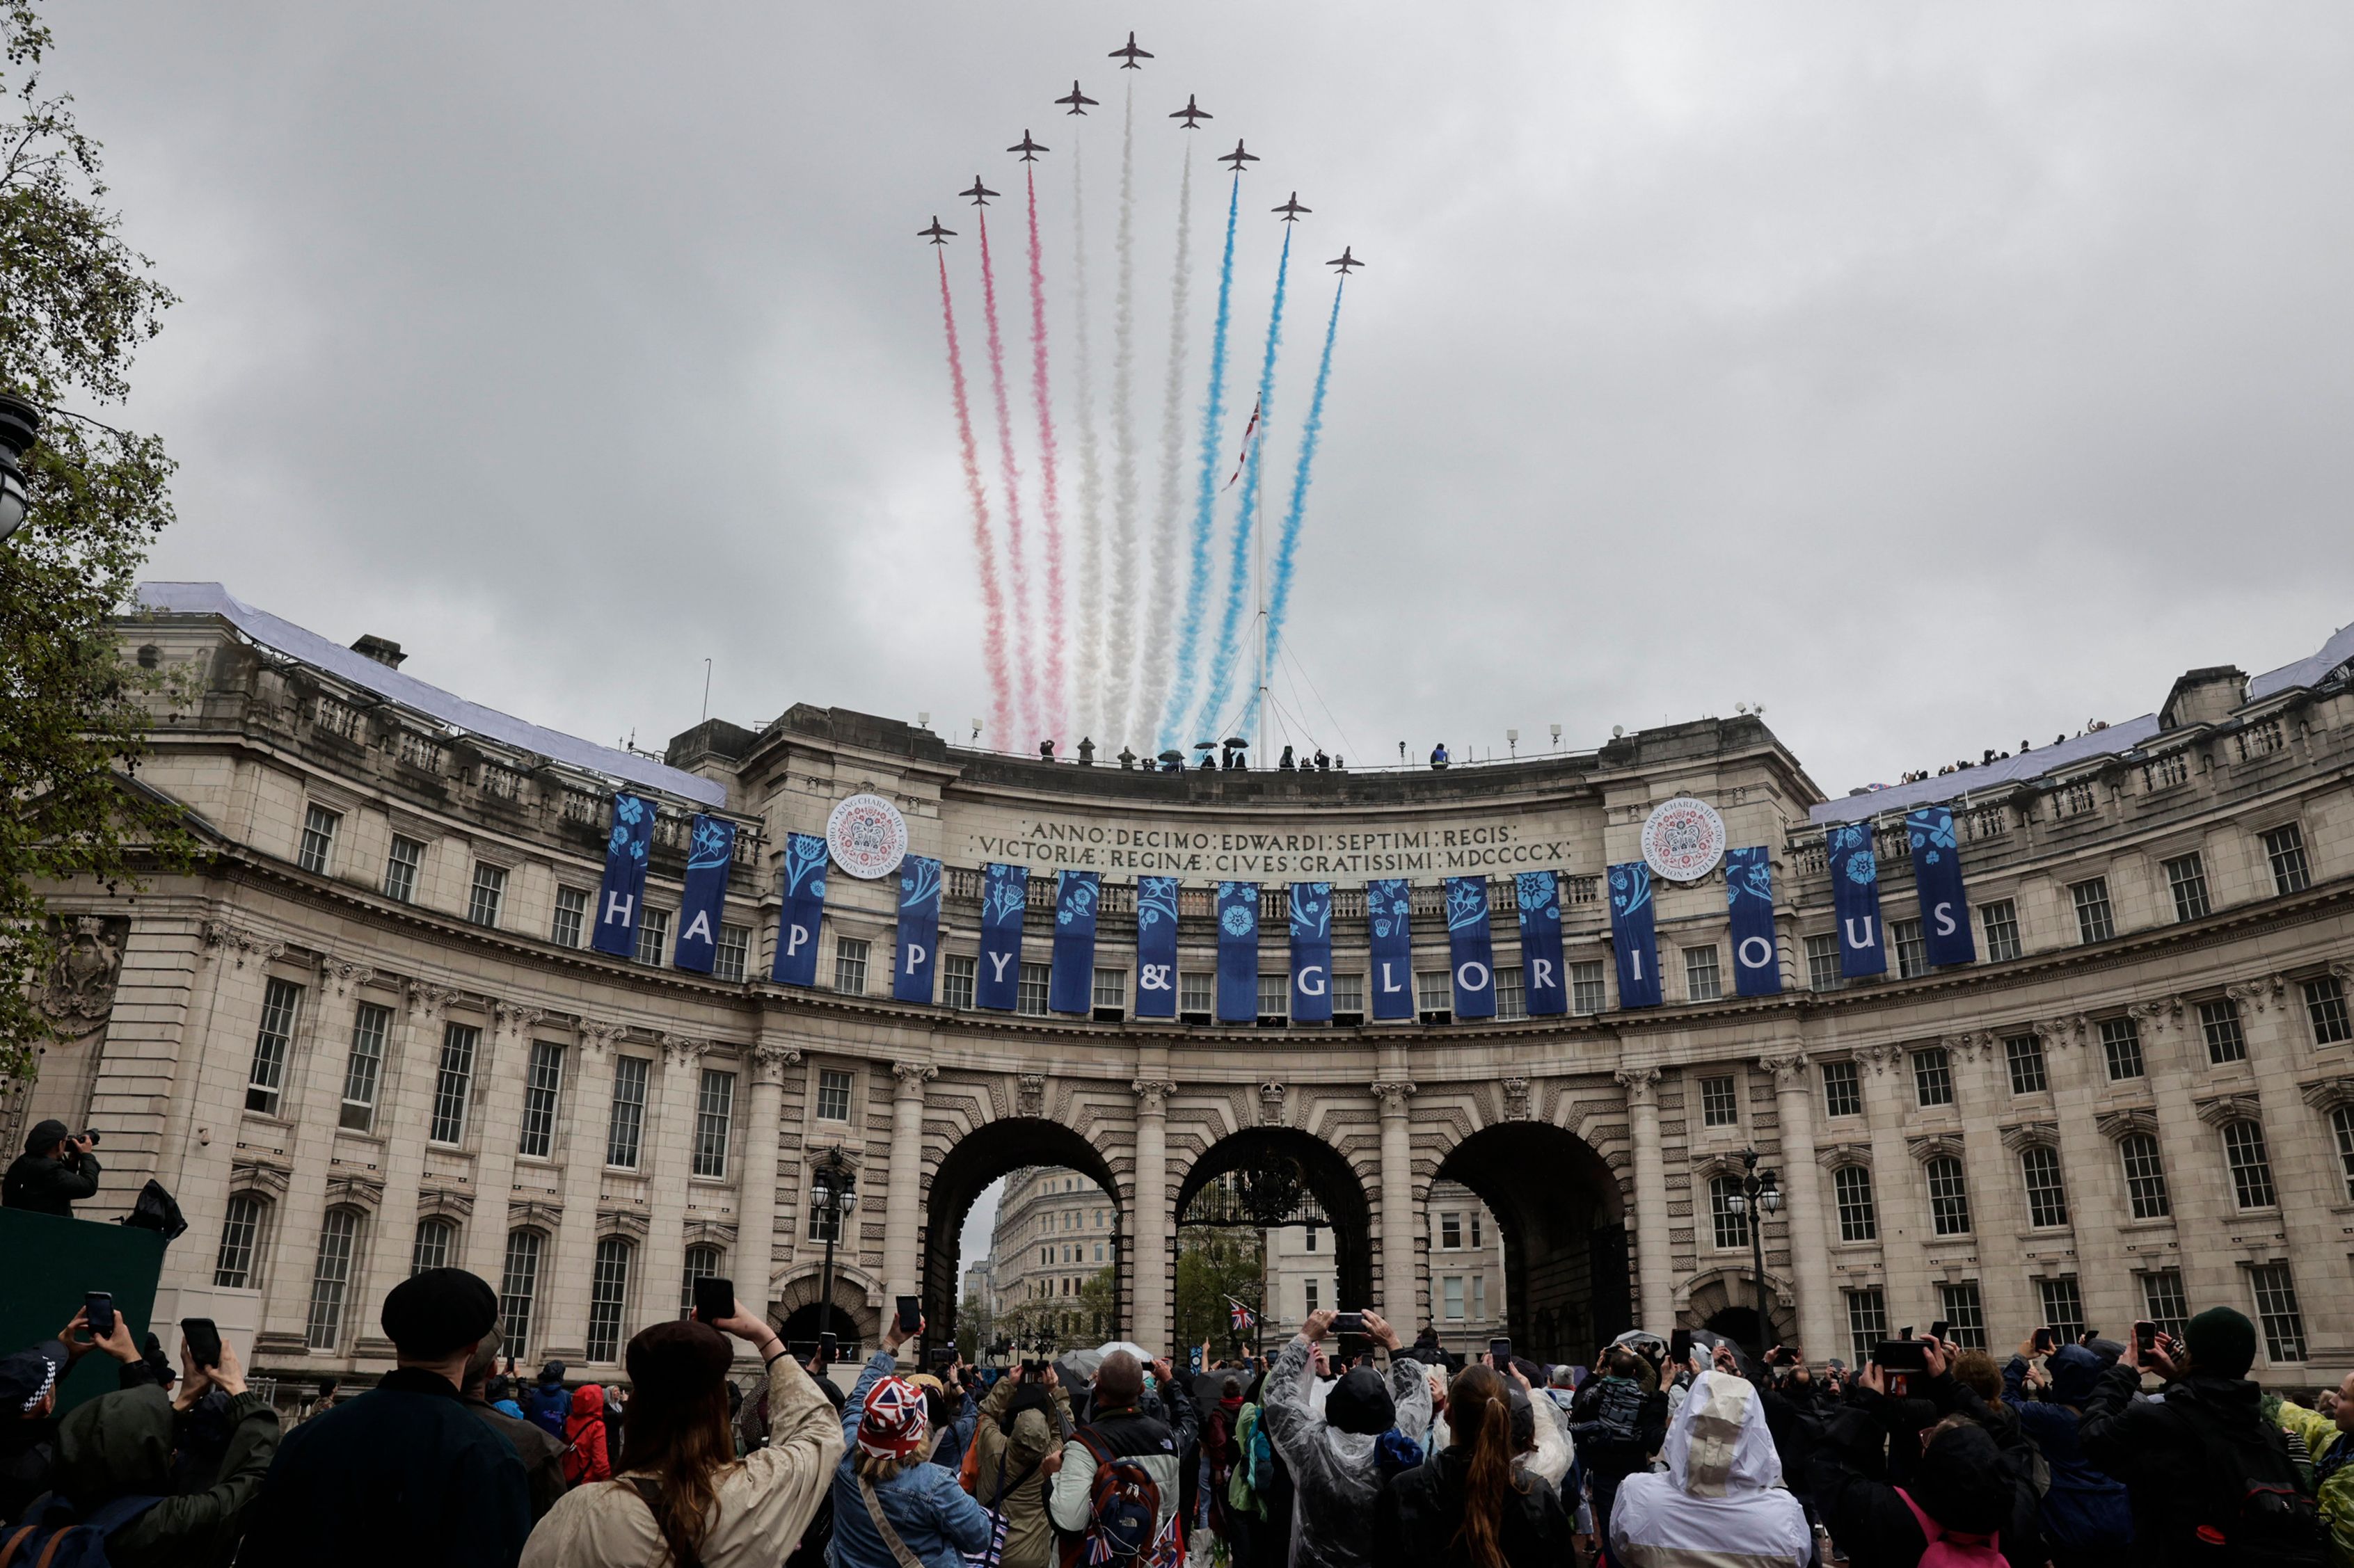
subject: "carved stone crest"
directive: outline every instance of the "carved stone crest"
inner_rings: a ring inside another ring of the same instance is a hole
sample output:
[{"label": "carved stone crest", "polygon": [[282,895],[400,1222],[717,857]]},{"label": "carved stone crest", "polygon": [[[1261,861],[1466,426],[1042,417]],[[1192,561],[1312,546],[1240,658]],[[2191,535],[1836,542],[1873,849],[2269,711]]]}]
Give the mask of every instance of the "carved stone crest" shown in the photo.
[{"label": "carved stone crest", "polygon": [[80,1037],[101,1027],[110,1014],[122,960],[122,947],[126,923],[89,916],[75,916],[64,935],[64,949],[51,967],[35,1000],[41,1012],[67,1037]]},{"label": "carved stone crest", "polygon": [[1530,1120],[1530,1080],[1522,1076],[1509,1076],[1500,1081],[1504,1102],[1503,1117],[1507,1120]]},{"label": "carved stone crest", "polygon": [[1017,1076],[1017,1115],[1026,1118],[1035,1118],[1043,1116],[1044,1105],[1045,1075],[1042,1074],[1025,1073]]},{"label": "carved stone crest", "polygon": [[1285,1126],[1285,1106],[1286,1086],[1279,1081],[1265,1080],[1258,1085],[1259,1107],[1259,1123],[1263,1126]]}]

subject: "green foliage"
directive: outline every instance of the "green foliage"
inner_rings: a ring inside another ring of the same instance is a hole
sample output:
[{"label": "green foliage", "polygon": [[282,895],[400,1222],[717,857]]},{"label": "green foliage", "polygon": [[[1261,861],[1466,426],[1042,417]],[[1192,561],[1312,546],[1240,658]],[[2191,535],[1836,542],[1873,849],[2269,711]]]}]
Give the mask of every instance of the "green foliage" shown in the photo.
[{"label": "green foliage", "polygon": [[991,1329],[986,1300],[968,1293],[960,1303],[955,1338],[956,1348],[962,1361],[977,1365],[991,1334],[984,1331]]},{"label": "green foliage", "polygon": [[1233,1342],[1227,1298],[1240,1301],[1263,1316],[1261,1298],[1263,1255],[1260,1232],[1233,1227],[1181,1226],[1177,1274],[1177,1335],[1180,1345],[1196,1346],[1208,1340],[1215,1352]]},{"label": "green foliage", "polygon": [[25,459],[31,509],[24,526],[0,547],[0,1075],[22,1075],[50,1030],[33,991],[62,952],[62,935],[34,885],[87,877],[115,890],[148,865],[182,863],[192,848],[175,810],[122,784],[143,756],[150,722],[144,698],[165,686],[165,676],[124,662],[108,620],[126,605],[154,536],[173,519],[166,486],[173,467],[155,438],[120,431],[54,406],[71,396],[106,404],[125,397],[132,355],[155,334],[174,296],[148,276],[149,261],[122,240],[119,215],[104,207],[98,144],[75,125],[69,96],[43,96],[37,71],[51,37],[30,0],[7,0],[0,8],[13,117],[0,126],[0,386],[44,407],[42,438]]}]

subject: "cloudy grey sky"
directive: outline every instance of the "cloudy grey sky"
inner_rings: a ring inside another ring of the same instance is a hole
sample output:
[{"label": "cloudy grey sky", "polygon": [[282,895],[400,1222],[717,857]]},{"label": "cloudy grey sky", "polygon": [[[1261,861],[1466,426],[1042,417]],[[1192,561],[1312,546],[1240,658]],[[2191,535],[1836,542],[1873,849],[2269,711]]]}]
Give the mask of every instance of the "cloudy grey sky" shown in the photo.
[{"label": "cloudy grey sky", "polygon": [[[1263,209],[1298,187],[1309,254],[1369,257],[1347,298],[1291,642],[1331,711],[1318,738],[1363,758],[1444,737],[1460,753],[1563,723],[1570,744],[1756,701],[1828,790],[2150,709],[2186,666],[2284,663],[2354,616],[2349,236],[2354,167],[2354,13],[2325,6],[1772,5],[995,4],[172,5],[60,7],[53,73],[102,139],[132,235],[186,300],[143,362],[133,418],[165,435],[184,467],[154,576],[203,578],[339,640],[378,631],[414,650],[410,672],[546,724],[654,744],[696,719],[709,656],[714,713],[751,723],[801,699],[952,723],[987,705],[930,253],[912,235],[978,170],[1006,190],[1023,127],[1057,148],[1043,167],[1055,310],[1068,312],[1068,82],[1117,107],[1108,51],[1131,26],[1159,58],[1139,74],[1139,338],[1164,337],[1179,132],[1163,116],[1190,92],[1255,151],[1237,281],[1235,399],[1246,410],[1278,231]],[[1097,347],[1108,340],[1111,135],[1101,113],[1087,122]],[[1297,298],[1277,396],[1297,421],[1328,282],[1310,277]],[[1208,207],[1196,210],[1194,382],[1206,334]],[[1138,418],[1149,456],[1161,415],[1156,366],[1145,367]],[[972,255],[952,251],[970,329]]]}]

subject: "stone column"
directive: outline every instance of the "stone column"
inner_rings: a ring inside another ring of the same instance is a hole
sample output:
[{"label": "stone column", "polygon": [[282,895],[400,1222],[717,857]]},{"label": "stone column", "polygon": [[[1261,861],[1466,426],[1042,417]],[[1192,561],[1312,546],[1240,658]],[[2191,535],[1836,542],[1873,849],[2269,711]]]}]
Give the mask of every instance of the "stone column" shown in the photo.
[{"label": "stone column", "polygon": [[757,1312],[766,1316],[771,1305],[778,1175],[779,1128],[785,1072],[801,1064],[801,1052],[772,1041],[759,1041],[751,1048],[752,1081],[748,1123],[746,1129],[744,1171],[737,1206],[737,1257],[732,1264],[739,1297]]},{"label": "stone column", "polygon": [[[938,1069],[927,1062],[900,1061],[891,1065],[896,1080],[893,1137],[889,1153],[885,1213],[885,1270],[889,1295],[920,1295],[923,1286],[919,1237],[921,1213],[922,1129],[926,1084],[938,1075]],[[903,1346],[903,1351],[912,1355],[913,1340]],[[886,1319],[892,1308],[887,1299],[883,1308]]]},{"label": "stone column", "polygon": [[[451,993],[438,986],[414,980],[406,985],[398,1020],[387,1034],[375,1125],[384,1145],[385,1197],[370,1235],[368,1277],[385,1291],[409,1277],[420,1210],[425,1142],[438,1065],[443,1012]],[[381,1331],[372,1318],[365,1325],[367,1337],[378,1340]],[[464,1230],[461,1230],[457,1261],[464,1260]],[[469,1213],[466,1229],[486,1221]],[[495,1290],[501,1283],[496,1275],[487,1277]]]},{"label": "stone column", "polygon": [[666,1033],[663,1035],[658,1083],[642,1144],[642,1163],[648,1202],[647,1232],[642,1255],[650,1303],[667,1303],[663,1293],[677,1287],[684,1245],[685,1206],[693,1178],[697,1106],[703,1061],[711,1045],[708,1040]]},{"label": "stone column", "polygon": [[1813,1091],[1808,1057],[1795,1054],[1766,1057],[1758,1065],[1775,1076],[1784,1208],[1797,1288],[1801,1341],[1811,1360],[1831,1355],[1838,1331],[1820,1194],[1820,1177],[1812,1127]]},{"label": "stone column", "polygon": [[1137,1097],[1132,1250],[1134,1290],[1130,1330],[1137,1342],[1157,1352],[1171,1346],[1170,1302],[1173,1292],[1165,1136],[1165,1100],[1178,1086],[1168,1080],[1140,1078],[1130,1086]]},{"label": "stone column", "polygon": [[[555,1241],[546,1299],[549,1303],[545,1348],[551,1353],[568,1349],[576,1360],[584,1358],[588,1295],[599,1223],[613,1080],[613,1044],[623,1033],[620,1026],[584,1020],[578,1025],[571,1069],[570,1118],[560,1132],[562,1218]],[[654,1277],[642,1246],[637,1262],[640,1279],[629,1322],[657,1320],[650,1310],[659,1300],[647,1282]]]},{"label": "stone column", "polygon": [[1382,1248],[1381,1311],[1405,1343],[1414,1341],[1423,1322],[1418,1297],[1418,1228],[1413,1200],[1412,1151],[1408,1102],[1417,1088],[1413,1083],[1399,1079],[1374,1083],[1370,1086],[1380,1101],[1380,1186]]},{"label": "stone column", "polygon": [[1660,1073],[1657,1067],[1621,1068],[1613,1075],[1627,1092],[1634,1157],[1638,1300],[1637,1324],[1662,1335],[1673,1326],[1673,1268],[1656,1093]]}]

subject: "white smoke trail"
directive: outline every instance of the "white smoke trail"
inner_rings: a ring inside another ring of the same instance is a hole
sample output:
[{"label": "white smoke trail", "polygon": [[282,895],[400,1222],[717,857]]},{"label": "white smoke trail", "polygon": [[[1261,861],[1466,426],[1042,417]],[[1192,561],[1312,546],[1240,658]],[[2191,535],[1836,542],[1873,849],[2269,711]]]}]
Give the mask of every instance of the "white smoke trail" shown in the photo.
[{"label": "white smoke trail", "polygon": [[1103,655],[1102,533],[1100,514],[1102,491],[1091,384],[1083,170],[1078,144],[1075,139],[1073,158],[1076,391],[1080,455],[1080,532],[1078,657],[1075,679],[1077,734],[1091,736],[1099,726]]},{"label": "white smoke trail", "polygon": [[1191,146],[1189,142],[1181,186],[1172,293],[1171,335],[1164,388],[1164,409],[1161,442],[1161,479],[1152,534],[1153,579],[1146,620],[1143,657],[1138,672],[1137,743],[1150,755],[1154,729],[1165,703],[1172,676],[1171,655],[1176,627],[1175,602],[1178,578],[1186,569],[1178,549],[1184,431],[1182,391],[1190,265],[1190,203]]},{"label": "white smoke trail", "polygon": [[1133,84],[1129,89],[1123,139],[1119,212],[1117,231],[1117,278],[1111,417],[1115,449],[1110,595],[1107,627],[1108,654],[1102,671],[1101,713],[1104,728],[1103,747],[1108,753],[1131,744],[1130,704],[1137,617],[1137,519],[1139,492],[1132,398],[1134,331],[1132,221]]}]

